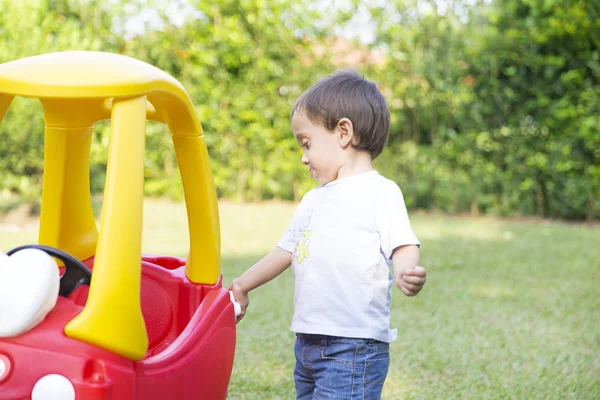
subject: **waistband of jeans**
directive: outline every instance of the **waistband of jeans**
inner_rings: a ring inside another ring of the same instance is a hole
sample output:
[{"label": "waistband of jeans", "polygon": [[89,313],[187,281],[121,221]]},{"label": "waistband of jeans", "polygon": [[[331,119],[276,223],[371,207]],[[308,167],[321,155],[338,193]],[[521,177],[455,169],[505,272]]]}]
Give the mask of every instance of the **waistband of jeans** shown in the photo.
[{"label": "waistband of jeans", "polygon": [[361,342],[370,345],[386,345],[387,343],[378,341],[378,340],[370,338],[358,338],[346,337],[334,336],[318,334],[296,333],[297,338],[304,340],[310,343],[316,343],[320,344],[327,345],[333,342],[350,342],[359,343]]}]

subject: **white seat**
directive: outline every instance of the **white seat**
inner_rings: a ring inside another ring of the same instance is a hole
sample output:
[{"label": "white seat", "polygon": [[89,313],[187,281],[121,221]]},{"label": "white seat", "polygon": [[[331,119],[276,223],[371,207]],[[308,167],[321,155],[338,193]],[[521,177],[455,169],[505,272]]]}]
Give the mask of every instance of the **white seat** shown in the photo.
[{"label": "white seat", "polygon": [[59,270],[55,261],[43,251],[36,249],[26,249],[17,252],[10,257],[0,252],[0,337],[14,337],[28,331],[41,322],[56,304],[59,291],[60,279]]}]

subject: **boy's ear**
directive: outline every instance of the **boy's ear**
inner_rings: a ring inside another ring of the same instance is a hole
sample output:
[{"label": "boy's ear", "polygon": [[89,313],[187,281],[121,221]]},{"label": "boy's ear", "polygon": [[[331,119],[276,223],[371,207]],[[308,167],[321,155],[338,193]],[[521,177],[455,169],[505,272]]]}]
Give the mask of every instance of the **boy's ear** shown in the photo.
[{"label": "boy's ear", "polygon": [[340,143],[343,148],[347,148],[353,141],[353,134],[354,134],[352,122],[347,118],[343,118],[338,121],[336,128]]}]

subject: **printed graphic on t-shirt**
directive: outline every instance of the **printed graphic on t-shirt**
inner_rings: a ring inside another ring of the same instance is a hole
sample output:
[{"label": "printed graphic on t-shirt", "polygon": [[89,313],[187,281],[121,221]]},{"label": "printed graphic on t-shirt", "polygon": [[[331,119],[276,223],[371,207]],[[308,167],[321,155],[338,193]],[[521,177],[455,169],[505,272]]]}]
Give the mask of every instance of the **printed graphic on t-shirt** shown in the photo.
[{"label": "printed graphic on t-shirt", "polygon": [[310,229],[311,219],[313,210],[306,210],[304,217],[300,230],[300,234],[297,241],[295,247],[295,251],[296,261],[299,265],[301,263],[310,256],[309,247],[312,233],[312,229]]}]

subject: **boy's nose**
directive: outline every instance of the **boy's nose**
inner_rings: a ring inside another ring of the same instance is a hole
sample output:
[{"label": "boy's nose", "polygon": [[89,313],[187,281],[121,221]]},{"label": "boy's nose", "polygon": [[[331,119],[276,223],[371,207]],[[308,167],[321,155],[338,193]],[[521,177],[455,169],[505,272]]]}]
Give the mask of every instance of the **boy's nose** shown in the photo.
[{"label": "boy's nose", "polygon": [[308,159],[306,155],[304,153],[301,159],[301,163],[302,161],[303,165],[308,165]]}]

